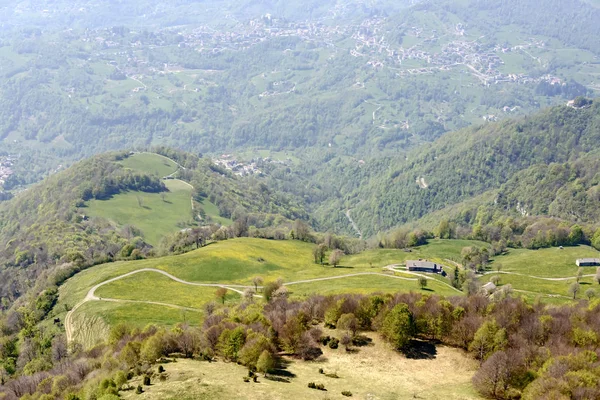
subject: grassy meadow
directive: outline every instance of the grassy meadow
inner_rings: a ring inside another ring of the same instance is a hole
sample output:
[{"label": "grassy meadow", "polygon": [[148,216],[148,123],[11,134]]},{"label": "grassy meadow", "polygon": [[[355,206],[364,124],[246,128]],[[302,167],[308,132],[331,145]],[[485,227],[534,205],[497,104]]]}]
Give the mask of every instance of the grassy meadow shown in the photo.
[{"label": "grassy meadow", "polygon": [[[61,286],[58,310],[66,310],[81,301],[93,286],[132,271],[147,268],[162,270],[188,282],[252,286],[252,277],[260,276],[266,282],[281,279],[288,287],[291,298],[304,298],[312,294],[365,293],[381,292],[386,293],[416,291],[449,296],[462,294],[447,284],[447,280],[439,276],[431,276],[425,289],[420,288],[414,275],[403,272],[392,273],[382,267],[402,263],[408,259],[421,258],[435,260],[450,266],[460,258],[460,252],[464,246],[484,246],[482,242],[455,240],[434,240],[409,252],[401,250],[377,249],[343,257],[340,267],[323,266],[314,263],[312,255],[313,244],[296,241],[277,241],[248,238],[238,238],[214,243],[186,254],[152,259],[112,263],[97,266],[81,272]],[[152,271],[144,271],[99,287],[94,294],[104,299],[115,299],[123,302],[90,301],[75,312],[88,324],[86,318],[97,317],[106,325],[127,321],[138,326],[154,323],[170,326],[183,321],[181,307],[199,310],[209,301],[218,301],[215,296],[216,288],[183,284]],[[516,294],[533,301],[537,296],[549,303],[569,303],[569,286],[574,282],[577,271],[575,258],[594,256],[598,253],[587,245],[562,249],[553,248],[537,250],[511,249],[505,254],[492,259],[490,272],[479,277],[481,283],[488,282],[496,273],[494,268],[501,264],[500,285],[511,284]],[[583,277],[577,298],[583,298],[587,288],[600,288],[590,277]],[[230,290],[225,303],[232,305],[240,301],[240,295]],[[595,268],[589,268],[585,274],[595,274]],[[143,302],[165,303],[172,306],[149,304]],[[202,312],[198,311],[196,318],[202,318]],[[193,310],[184,312],[194,314]]]},{"label": "grassy meadow", "polygon": [[[95,292],[98,297],[103,298],[119,299],[139,301],[150,301],[176,305],[178,306],[201,309],[203,305],[211,301],[216,300],[215,295],[217,288],[213,287],[205,287],[188,285],[177,282],[161,274],[154,272],[142,272],[137,274],[124,278],[101,287]],[[235,303],[239,303],[240,294],[229,290],[224,304]],[[152,291],[147,289],[152,287]]]},{"label": "grassy meadow", "polygon": [[191,186],[180,180],[166,180],[165,184],[170,192],[162,193],[128,192],[118,194],[107,200],[92,200],[88,202],[86,213],[93,217],[102,217],[113,221],[120,226],[132,225],[140,229],[146,241],[155,246],[164,235],[175,232],[182,229],[183,224],[191,218]]},{"label": "grassy meadow", "polygon": [[120,163],[125,167],[137,171],[158,176],[162,178],[171,174],[178,170],[178,165],[168,158],[158,154],[150,153],[137,153],[126,158]]},{"label": "grassy meadow", "polygon": [[[352,398],[388,400],[420,398],[457,400],[480,399],[469,382],[477,367],[477,362],[470,359],[459,350],[438,345],[434,359],[409,359],[391,349],[375,334],[367,334],[373,338],[373,345],[361,348],[356,352],[347,352],[341,347],[336,351],[322,346],[324,354],[321,359],[313,362],[304,362],[284,357],[286,375],[291,376],[288,382],[278,382],[260,376],[257,383],[244,383],[242,377],[247,375],[247,368],[236,364],[218,361],[211,363],[180,359],[173,363],[163,364],[169,379],[163,382],[156,379],[152,385],[145,388],[145,393],[137,396],[133,391],[123,392],[124,399],[174,399],[181,400],[222,398],[227,399],[270,400],[291,398],[302,399],[346,399],[340,392],[351,391]],[[327,391],[312,390],[307,387],[308,382],[323,383]],[[327,373],[336,373],[340,378],[330,378],[318,372],[320,367]],[[325,334],[335,336],[340,332],[326,330]],[[130,384],[137,386],[140,380],[133,380]]]},{"label": "grassy meadow", "polygon": [[[598,257],[598,251],[588,246],[574,246],[572,247],[538,249],[540,250],[516,249],[509,249],[506,254],[495,257],[491,264],[491,270],[495,271],[500,264],[500,273],[490,273],[481,278],[483,282],[487,282],[495,275],[500,275],[500,285],[511,284],[514,289],[523,291],[528,298],[534,298],[539,295],[546,299],[554,297],[555,302],[567,302],[571,296],[569,292],[570,285],[575,282],[579,268],[574,264],[577,258]],[[580,280],[581,289],[576,298],[583,298],[586,290],[590,288],[595,289],[600,297],[600,286],[594,283],[593,278],[585,275],[593,275],[597,272],[595,267],[583,267],[584,278]]]}]

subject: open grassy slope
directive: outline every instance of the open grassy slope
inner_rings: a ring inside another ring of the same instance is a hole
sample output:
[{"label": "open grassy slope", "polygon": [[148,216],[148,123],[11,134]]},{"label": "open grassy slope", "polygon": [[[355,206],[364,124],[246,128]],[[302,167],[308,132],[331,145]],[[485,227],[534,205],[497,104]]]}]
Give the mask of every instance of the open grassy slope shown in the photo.
[{"label": "open grassy slope", "polygon": [[178,170],[178,165],[173,161],[168,158],[158,154],[150,153],[140,153],[129,156],[120,163],[127,168],[141,172],[158,176],[162,178],[171,174]]},{"label": "open grassy slope", "polygon": [[[411,291],[421,291],[416,281],[416,276],[403,272],[392,273],[382,267],[394,264],[401,264],[405,259],[423,258],[440,261],[451,267],[458,260],[461,249],[466,246],[486,244],[480,242],[452,240],[433,240],[428,244],[407,252],[400,250],[378,249],[344,257],[339,268],[314,264],[312,256],[313,244],[296,241],[275,241],[247,238],[240,238],[215,243],[186,254],[154,259],[112,263],[98,266],[79,273],[60,288],[59,309],[70,308],[84,299],[91,288],[108,280],[141,269],[156,269],[170,274],[184,282],[177,282],[168,277],[152,271],[145,271],[105,284],[96,290],[95,295],[103,299],[114,299],[122,302],[90,301],[75,312],[82,318],[96,316],[106,325],[126,321],[141,326],[151,323],[173,325],[183,321],[183,308],[202,319],[202,305],[215,299],[216,287],[195,286],[185,282],[234,286],[235,291],[244,289],[235,285],[252,286],[252,278],[259,275],[266,282],[280,279],[287,285],[292,298],[302,298],[312,294],[361,293]],[[519,295],[523,295],[532,300],[539,295],[547,302],[569,302],[569,285],[574,282],[577,268],[574,264],[576,258],[597,255],[590,247],[580,246],[563,249],[519,250],[510,249],[507,254],[499,256],[491,261],[492,270],[479,278],[482,283],[489,281],[496,273],[494,267],[502,263],[500,285],[510,283]],[[425,291],[448,296],[462,294],[447,285],[446,279],[439,276],[432,276]],[[579,299],[589,287],[596,288],[591,277],[583,277]],[[241,296],[230,289],[226,303],[236,303]],[[585,274],[594,274],[596,269],[590,268]],[[142,302],[154,302],[172,305],[146,304]]]},{"label": "open grassy slope", "polygon": [[[314,279],[357,274],[393,274],[381,268],[387,265],[399,263],[408,258],[419,257],[443,258],[444,254],[439,251],[450,246],[462,247],[463,242],[441,244],[435,241],[410,253],[398,250],[382,250],[362,255],[345,257],[341,267],[335,268],[314,264],[312,254],[313,244],[296,241],[275,241],[246,238],[241,238],[215,243],[190,253],[162,258],[105,264],[81,272],[61,286],[58,309],[71,308],[84,299],[91,288],[108,280],[130,272],[146,268],[161,270],[187,282],[222,284],[236,284],[252,286],[252,277],[261,276],[266,282],[281,279],[286,283]],[[215,299],[215,288],[193,286],[176,282],[155,272],[142,272],[107,284],[97,289],[95,295],[99,297],[133,301],[148,301],[166,303],[181,307],[202,308],[202,304]],[[303,297],[313,293],[332,293],[351,292],[360,293],[420,290],[414,276],[398,273],[403,279],[379,275],[360,275],[288,286],[293,297]],[[156,321],[155,309],[160,306],[141,307],[139,303],[107,303],[100,301],[90,301],[76,311],[75,315],[97,315],[108,324],[128,320],[140,325]],[[428,291],[445,295],[460,294],[437,280],[429,280]],[[179,310],[173,309],[159,322],[169,325],[182,321]],[[230,291],[228,301],[237,301],[238,295]]]},{"label": "open grassy slope", "polygon": [[[569,287],[576,279],[578,268],[575,263],[576,259],[588,257],[598,257],[599,252],[588,246],[575,246],[562,249],[556,248],[549,248],[536,250],[518,249],[509,249],[507,254],[495,257],[491,264],[492,270],[495,271],[498,264],[501,264],[501,274],[492,273],[487,274],[482,278],[482,282],[487,282],[495,275],[500,275],[500,284],[511,284],[514,289],[530,292],[527,297],[533,297],[537,295],[548,296],[554,296],[564,301],[569,297]],[[584,267],[583,272],[585,277],[580,280],[581,288],[578,298],[582,298],[586,290],[590,288],[597,290],[597,295],[600,295],[600,287],[594,283],[593,278],[585,275],[593,275],[597,272],[595,267]]]},{"label": "open grassy slope", "polygon": [[[144,272],[111,283],[101,287],[96,291],[96,295],[103,298],[121,299],[139,301],[150,301],[166,303],[180,306],[201,309],[203,305],[211,301],[215,300],[215,294],[216,288],[192,286],[176,282],[166,276],[153,272]],[[238,302],[240,295],[229,290],[225,304]]]},{"label": "open grassy slope", "polygon": [[[347,390],[353,393],[352,398],[363,399],[391,400],[416,398],[457,400],[480,399],[472,387],[470,381],[477,367],[476,361],[471,360],[459,350],[441,346],[437,347],[434,359],[409,359],[393,351],[374,334],[369,334],[374,340],[374,345],[362,348],[356,353],[347,352],[341,347],[336,350],[323,347],[324,356],[322,361],[304,362],[286,358],[286,371],[294,375],[290,383],[276,382],[260,376],[258,383],[244,383],[242,379],[247,373],[246,367],[220,361],[211,363],[188,360],[183,360],[163,365],[169,377],[164,383],[157,380],[150,387],[146,387],[144,395],[136,395],[134,391],[124,392],[124,399],[168,400],[217,399],[271,400],[292,398],[297,399],[345,399],[341,392]],[[308,382],[324,383],[327,392],[312,390],[307,387]],[[337,373],[339,379],[329,378],[318,372],[320,367],[327,373]],[[326,331],[328,335],[336,335],[337,331]],[[137,385],[139,380],[134,380],[130,384]]]},{"label": "open grassy slope", "polygon": [[122,193],[114,196],[108,200],[89,200],[86,212],[92,217],[102,217],[113,221],[119,225],[132,225],[140,229],[148,243],[156,245],[164,235],[175,232],[182,229],[183,224],[191,218],[191,186],[180,180],[166,180],[165,184],[170,191],[162,194],[157,193],[131,192]]}]

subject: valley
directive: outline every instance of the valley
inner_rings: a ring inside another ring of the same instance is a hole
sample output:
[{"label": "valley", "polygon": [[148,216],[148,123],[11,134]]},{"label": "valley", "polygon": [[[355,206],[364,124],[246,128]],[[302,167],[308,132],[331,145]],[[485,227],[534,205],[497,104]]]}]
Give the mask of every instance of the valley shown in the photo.
[{"label": "valley", "polygon": [[600,2],[585,0],[504,0],[498,3],[475,0],[202,0],[106,0],[7,0],[0,8],[0,400],[238,399],[411,399],[584,400],[600,398],[600,105],[597,98],[600,87]]}]

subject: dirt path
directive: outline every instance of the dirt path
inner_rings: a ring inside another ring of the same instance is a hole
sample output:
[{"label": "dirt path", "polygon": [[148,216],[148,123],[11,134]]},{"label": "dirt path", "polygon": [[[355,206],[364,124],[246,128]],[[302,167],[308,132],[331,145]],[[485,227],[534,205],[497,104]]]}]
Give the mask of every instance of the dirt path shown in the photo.
[{"label": "dirt path", "polygon": [[[384,268],[390,271],[403,273],[420,277],[424,277],[429,280],[433,280],[454,290],[455,291],[462,293],[462,291],[449,284],[446,283],[427,275],[419,273],[409,271],[404,269],[398,270],[399,266],[399,264],[393,264],[385,267]],[[416,280],[417,278],[413,279]]]},{"label": "dirt path", "polygon": [[[65,328],[68,343],[72,341],[74,334],[73,315],[82,305],[90,301],[104,301],[122,303],[132,303],[151,304],[165,306],[185,310],[194,311],[198,311],[198,309],[166,303],[150,301],[103,298],[96,296],[95,292],[101,287],[110,283],[144,272],[151,272],[161,274],[176,282],[187,285],[202,287],[214,287],[225,288],[242,295],[244,289],[253,289],[254,286],[231,284],[207,283],[191,282],[178,278],[167,272],[158,269],[150,268],[143,268],[109,279],[94,286],[88,291],[84,299],[72,308],[67,314],[65,320]],[[290,286],[315,282],[350,278],[361,276],[378,276],[409,281],[415,281],[420,277],[424,277],[429,280],[433,280],[452,289],[457,292],[462,293],[460,290],[451,285],[424,274],[408,271],[403,269],[399,269],[400,264],[394,264],[384,267],[384,270],[392,272],[398,272],[415,276],[415,278],[402,277],[379,272],[365,272],[326,277],[294,281],[283,283],[283,286]],[[546,278],[505,271],[491,271],[484,274],[509,274],[523,276],[531,278],[552,281],[563,281],[574,279],[574,277],[557,278]],[[535,292],[531,292],[523,290],[514,290],[517,292],[539,294]],[[548,295],[552,297],[567,297],[560,295]],[[585,275],[582,277],[592,277],[596,275]],[[256,294],[253,296],[261,298],[263,297]]]},{"label": "dirt path", "polygon": [[[576,279],[576,276],[569,277],[553,278],[541,277],[523,274],[521,273],[512,272],[508,271],[489,271],[484,273],[484,275],[495,274],[502,274],[522,276],[533,279],[536,279],[550,281],[566,281],[574,279]],[[582,278],[593,277],[597,276],[595,275],[597,274],[589,274],[585,275],[582,275]]]},{"label": "dirt path", "polygon": [[[67,314],[65,318],[65,329],[68,343],[72,341],[74,333],[73,318],[74,313],[84,304],[90,301],[99,301],[120,302],[124,303],[128,302],[161,305],[181,309],[198,311],[196,309],[165,303],[148,301],[101,298],[95,295],[96,290],[105,285],[130,276],[143,272],[153,272],[162,274],[175,281],[183,284],[204,287],[219,287],[227,289],[240,294],[244,294],[241,289],[253,288],[253,286],[218,284],[189,282],[178,278],[164,271],[150,268],[144,268],[127,273],[114,278],[109,279],[94,286],[88,291],[84,299],[72,308]],[[258,298],[263,296],[255,295]]]},{"label": "dirt path", "polygon": [[[73,315],[82,305],[90,301],[104,301],[122,303],[136,303],[162,305],[179,309],[199,311],[196,309],[166,303],[138,300],[132,300],[105,298],[98,297],[95,293],[99,288],[110,283],[144,272],[152,272],[161,274],[176,282],[187,285],[203,287],[219,287],[227,289],[237,293],[242,294],[244,289],[253,289],[253,286],[230,284],[204,283],[186,281],[161,270],[150,268],[142,268],[107,280],[96,285],[89,289],[84,299],[72,308],[67,314],[65,321],[65,328],[68,343],[73,340],[74,332]],[[288,286],[323,281],[341,279],[345,279],[353,277],[371,275],[416,282],[417,278],[413,278],[401,277],[384,273],[376,272],[363,272],[357,273],[295,281],[283,283],[283,286]],[[261,298],[263,297],[256,294],[253,296]],[[394,272],[393,269],[386,267],[390,271]],[[418,276],[425,276],[418,274],[412,274]],[[426,277],[429,280],[434,278]]]}]

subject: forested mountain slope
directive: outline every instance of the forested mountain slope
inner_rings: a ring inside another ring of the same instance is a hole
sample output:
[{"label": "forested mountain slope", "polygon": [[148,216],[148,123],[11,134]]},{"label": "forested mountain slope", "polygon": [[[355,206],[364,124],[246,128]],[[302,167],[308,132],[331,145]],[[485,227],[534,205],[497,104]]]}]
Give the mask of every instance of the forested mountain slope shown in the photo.
[{"label": "forested mountain slope", "polygon": [[[597,35],[597,9],[582,1],[552,2],[541,10],[535,2],[427,1],[302,2],[266,1],[180,1],[131,3],[84,0],[75,2],[12,1],[0,10],[0,19],[7,22],[0,29],[0,155],[20,156],[12,167],[14,173],[3,186],[7,190],[35,182],[43,176],[83,158],[107,151],[162,145],[210,155],[259,149],[291,151],[304,162],[313,162],[313,154],[330,150],[335,155],[364,159],[410,152],[417,146],[474,123],[512,118],[582,96],[592,96],[598,88]],[[523,15],[536,15],[529,21]]]},{"label": "forested mountain slope", "polygon": [[[126,168],[121,162],[132,154],[129,152],[103,154],[83,161],[66,170],[52,176],[0,205],[0,297],[12,299],[24,294],[35,282],[40,275],[52,275],[51,280],[60,281],[77,269],[96,263],[105,262],[120,258],[136,257],[152,251],[135,226],[119,226],[103,218],[92,218],[86,215],[86,205],[89,200],[106,200],[122,192],[159,193],[168,191],[160,176]],[[249,224],[259,227],[271,226],[299,218],[309,219],[304,207],[287,195],[269,189],[265,183],[258,180],[243,180],[205,160],[182,152],[161,148],[155,150],[177,160],[184,168],[177,175],[194,185],[193,198],[196,203],[197,213],[201,213],[203,199],[207,198],[218,207],[218,213],[224,217],[245,218]],[[181,220],[196,225],[200,223],[196,214],[193,219],[188,210],[182,210]],[[63,264],[62,270],[54,268]]]},{"label": "forested mountain slope", "polygon": [[[347,166],[336,171],[348,174],[339,181],[339,192],[345,194],[344,203],[340,201],[320,212],[323,217],[332,221],[330,209],[353,208],[354,218],[362,229],[370,234],[397,224],[420,218],[428,213],[471,198],[492,189],[501,189],[497,207],[515,208],[519,202],[525,214],[550,214],[577,221],[591,221],[597,216],[596,207],[586,206],[596,195],[597,175],[596,158],[585,154],[598,149],[600,141],[600,106],[596,103],[589,108],[579,109],[568,107],[551,108],[533,116],[470,128],[445,135],[434,143],[405,157],[380,159],[364,165]],[[545,167],[552,163],[565,164]],[[574,207],[579,198],[581,203]],[[567,198],[570,205],[564,205]]]}]

